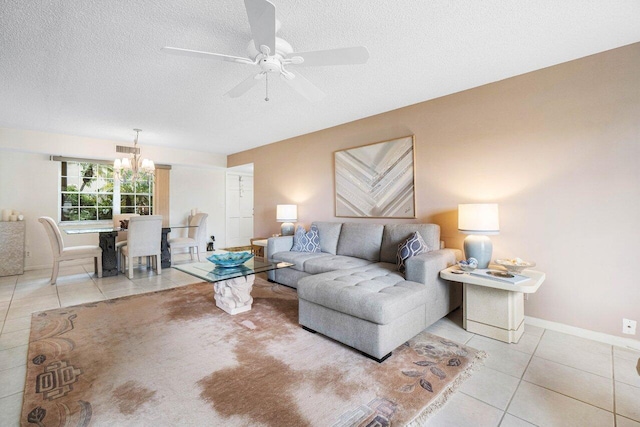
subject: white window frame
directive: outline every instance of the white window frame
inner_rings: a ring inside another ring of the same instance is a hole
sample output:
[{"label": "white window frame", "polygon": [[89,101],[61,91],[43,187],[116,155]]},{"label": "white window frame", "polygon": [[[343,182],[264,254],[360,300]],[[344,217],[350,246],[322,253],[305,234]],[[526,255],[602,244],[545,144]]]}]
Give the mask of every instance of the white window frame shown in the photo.
[{"label": "white window frame", "polygon": [[[105,161],[90,159],[64,158],[51,156],[51,159],[59,161],[57,177],[57,203],[56,201],[57,210],[58,224],[63,225],[109,225],[113,224],[113,219],[95,220],[67,220],[63,221],[62,216],[62,197],[63,193],[62,186],[62,162],[71,163],[90,163],[96,165],[106,165],[111,166],[111,163]],[[114,178],[113,185],[113,192],[105,194],[112,194],[112,216],[121,213],[121,184],[119,180]],[[151,180],[149,193],[139,193],[149,197],[149,214],[153,214],[154,182]],[[134,197],[138,195],[135,191],[134,186]],[[78,197],[83,193],[78,192]],[[81,208],[78,203],[77,208]],[[135,205],[134,209],[139,209]]]}]

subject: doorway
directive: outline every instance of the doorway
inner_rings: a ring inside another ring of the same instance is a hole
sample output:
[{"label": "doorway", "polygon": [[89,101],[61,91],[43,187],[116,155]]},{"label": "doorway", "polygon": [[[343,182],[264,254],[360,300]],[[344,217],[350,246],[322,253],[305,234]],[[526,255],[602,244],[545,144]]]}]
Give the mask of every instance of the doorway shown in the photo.
[{"label": "doorway", "polygon": [[250,245],[250,240],[253,236],[254,200],[253,195],[253,164],[231,168],[227,171],[226,179],[226,247],[241,247]]}]

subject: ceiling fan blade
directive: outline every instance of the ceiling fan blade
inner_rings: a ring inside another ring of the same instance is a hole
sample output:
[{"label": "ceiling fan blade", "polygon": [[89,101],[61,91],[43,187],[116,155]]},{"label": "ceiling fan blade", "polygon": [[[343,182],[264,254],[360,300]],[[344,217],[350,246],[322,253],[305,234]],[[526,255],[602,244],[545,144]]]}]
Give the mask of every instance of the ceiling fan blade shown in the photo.
[{"label": "ceiling fan blade", "polygon": [[247,58],[237,57],[228,55],[205,52],[171,47],[164,47],[160,49],[166,53],[176,55],[210,59],[247,64],[254,64],[254,62]]},{"label": "ceiling fan blade", "polygon": [[258,73],[257,75],[253,75],[246,79],[230,90],[224,95],[233,98],[237,98],[245,93],[258,83],[261,79],[263,73]]},{"label": "ceiling fan blade", "polygon": [[362,46],[357,47],[353,47],[316,51],[291,53],[286,57],[291,58],[298,56],[303,58],[305,60],[298,66],[319,66],[342,65],[365,64],[369,58],[369,53],[366,47]]},{"label": "ceiling fan blade", "polygon": [[262,52],[261,45],[269,47],[271,56],[277,51],[275,50],[276,27],[275,8],[274,4],[266,0],[245,0],[245,5],[256,50]]},{"label": "ceiling fan blade", "polygon": [[294,76],[294,78],[290,79],[281,74],[281,76],[284,81],[295,90],[310,101],[315,102],[321,100],[326,95],[320,89],[308,80],[297,73],[287,70],[288,73]]}]

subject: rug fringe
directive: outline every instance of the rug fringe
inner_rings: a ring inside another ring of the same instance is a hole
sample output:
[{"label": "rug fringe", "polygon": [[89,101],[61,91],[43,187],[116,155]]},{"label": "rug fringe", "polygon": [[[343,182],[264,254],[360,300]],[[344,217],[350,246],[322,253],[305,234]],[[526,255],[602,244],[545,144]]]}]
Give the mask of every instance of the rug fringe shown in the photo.
[{"label": "rug fringe", "polygon": [[476,370],[483,365],[483,361],[487,356],[486,352],[482,351],[478,351],[468,367],[448,386],[442,391],[438,397],[434,400],[420,413],[411,421],[407,425],[407,427],[418,427],[423,426],[432,415],[438,411],[441,407],[445,405],[451,395],[455,393],[458,389],[471,375]]}]

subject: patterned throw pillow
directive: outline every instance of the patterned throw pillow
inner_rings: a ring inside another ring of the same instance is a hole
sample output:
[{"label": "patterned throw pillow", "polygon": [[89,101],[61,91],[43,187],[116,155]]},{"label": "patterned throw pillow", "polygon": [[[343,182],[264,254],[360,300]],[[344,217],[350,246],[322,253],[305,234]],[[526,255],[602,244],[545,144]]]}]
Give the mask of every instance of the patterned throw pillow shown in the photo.
[{"label": "patterned throw pillow", "polygon": [[397,265],[400,272],[405,272],[405,263],[408,258],[427,252],[428,252],[428,247],[424,240],[418,232],[414,232],[409,238],[399,245],[397,253]]},{"label": "patterned throw pillow", "polygon": [[299,225],[294,235],[293,242],[294,242],[291,251],[302,252],[309,252],[313,253],[317,252],[321,252],[320,246],[318,228],[314,225],[312,225],[310,231],[306,232],[305,228]]}]

